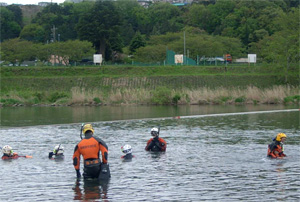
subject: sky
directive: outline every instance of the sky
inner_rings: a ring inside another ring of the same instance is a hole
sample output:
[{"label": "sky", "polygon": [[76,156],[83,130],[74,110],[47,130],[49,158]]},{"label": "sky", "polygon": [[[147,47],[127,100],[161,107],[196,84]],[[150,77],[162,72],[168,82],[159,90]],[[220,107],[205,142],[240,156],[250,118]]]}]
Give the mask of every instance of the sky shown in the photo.
[{"label": "sky", "polygon": [[[51,2],[51,0],[0,0],[0,2],[3,2],[9,4],[7,5],[14,4],[22,4],[24,5],[29,4],[33,4],[37,5],[40,2]],[[53,3],[62,3],[66,0],[52,0]]]}]

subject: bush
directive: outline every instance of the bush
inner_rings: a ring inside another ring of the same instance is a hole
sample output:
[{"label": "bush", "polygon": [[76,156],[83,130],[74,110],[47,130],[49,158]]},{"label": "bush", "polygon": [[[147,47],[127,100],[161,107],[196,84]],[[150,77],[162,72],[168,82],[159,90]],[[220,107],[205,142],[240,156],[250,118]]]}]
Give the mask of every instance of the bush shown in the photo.
[{"label": "bush", "polygon": [[245,102],[246,98],[243,96],[236,98],[235,101],[237,103],[241,103]]},{"label": "bush", "polygon": [[45,93],[43,93],[37,92],[33,94],[35,102],[39,102],[45,99],[46,95],[45,97]]},{"label": "bush", "polygon": [[299,103],[300,101],[300,95],[295,95],[293,96],[289,96],[284,98],[284,103]]},{"label": "bush", "polygon": [[100,99],[101,98],[95,97],[93,100],[94,102],[98,104],[102,102]]},{"label": "bush", "polygon": [[62,98],[64,98],[68,97],[67,94],[66,94],[63,92],[55,92],[49,95],[51,96],[48,97],[48,101],[51,103],[53,103]]},{"label": "bush", "polygon": [[181,96],[177,94],[172,98],[172,103],[177,105],[179,100],[181,99]]},{"label": "bush", "polygon": [[1,99],[0,102],[3,103],[4,106],[7,105],[22,104],[22,102],[18,100],[9,98],[10,99]]},{"label": "bush", "polygon": [[222,96],[218,99],[221,99],[219,100],[225,103],[233,98],[229,96]]},{"label": "bush", "polygon": [[156,89],[152,91],[152,95],[151,102],[154,104],[162,105],[166,104],[170,104],[171,102],[171,90],[166,87],[160,87],[156,88]]}]

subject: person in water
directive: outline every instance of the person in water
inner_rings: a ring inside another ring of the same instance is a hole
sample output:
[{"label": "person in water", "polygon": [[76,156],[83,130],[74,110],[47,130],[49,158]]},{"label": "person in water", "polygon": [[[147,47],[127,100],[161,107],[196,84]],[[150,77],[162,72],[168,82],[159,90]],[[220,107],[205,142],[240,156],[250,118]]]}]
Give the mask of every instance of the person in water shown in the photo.
[{"label": "person in water", "polygon": [[268,146],[268,151],[267,156],[273,158],[282,158],[287,156],[283,153],[284,151],[284,149],[283,144],[286,139],[286,134],[282,133],[278,133],[276,137],[277,138],[274,138],[272,143],[269,145]]},{"label": "person in water", "polygon": [[125,160],[129,160],[133,158],[134,157],[136,156],[132,155],[132,147],[129,145],[127,144],[123,146],[122,145],[121,150],[125,155],[121,156],[121,158]]},{"label": "person in water", "polygon": [[2,159],[3,160],[12,159],[16,159],[20,157],[31,158],[33,157],[31,156],[21,156],[14,152],[13,153],[12,147],[8,146],[10,145],[5,145],[2,149],[3,154]]},{"label": "person in water", "polygon": [[[76,171],[77,177],[78,178],[82,177],[81,176],[80,171],[80,157],[82,154],[84,161],[84,170],[83,175],[85,179],[92,178],[98,178],[102,167],[108,167],[108,148],[105,142],[101,139],[93,136],[94,132],[94,130],[91,124],[85,124],[82,129],[83,135],[84,133],[84,137],[75,147],[73,157],[73,164]],[[102,158],[102,163],[100,158],[99,157],[100,152],[101,152]]]},{"label": "person in water", "polygon": [[[56,159],[54,160],[62,159],[60,160],[64,159],[64,153],[63,155],[64,151],[64,147],[60,144],[55,146],[53,151],[48,153],[50,154],[48,155],[49,159],[53,159],[51,160]],[[53,157],[54,155],[54,159]]]},{"label": "person in water", "polygon": [[152,138],[147,141],[147,144],[145,148],[146,151],[166,151],[167,144],[165,140],[164,139],[159,137],[159,129],[157,128],[152,128],[151,131],[151,135],[154,137]]}]

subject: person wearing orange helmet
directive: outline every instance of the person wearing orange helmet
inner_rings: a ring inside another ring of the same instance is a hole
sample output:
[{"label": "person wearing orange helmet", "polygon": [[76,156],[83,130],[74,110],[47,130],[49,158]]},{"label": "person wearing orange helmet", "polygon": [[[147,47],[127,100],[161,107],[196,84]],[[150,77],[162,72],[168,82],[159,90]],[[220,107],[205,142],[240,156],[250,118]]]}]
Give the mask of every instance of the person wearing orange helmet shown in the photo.
[{"label": "person wearing orange helmet", "polygon": [[[101,168],[103,167],[107,168],[108,166],[108,148],[105,142],[101,139],[97,137],[93,136],[94,132],[94,130],[91,124],[86,124],[82,126],[82,131],[84,135],[84,137],[75,147],[74,153],[73,156],[73,164],[76,171],[77,177],[78,178],[82,177],[81,176],[80,169],[80,157],[82,154],[84,161],[84,170],[83,175],[85,179],[92,178],[99,178],[99,174],[101,173]],[[100,152],[102,157],[102,161],[101,162],[100,156]]]},{"label": "person wearing orange helmet", "polygon": [[147,142],[147,144],[145,148],[146,151],[166,151],[167,144],[165,140],[164,139],[159,137],[159,132],[160,132],[159,128],[152,128],[151,130],[151,134],[153,138],[149,139]]},{"label": "person wearing orange helmet", "polygon": [[278,133],[276,137],[277,138],[274,138],[272,143],[269,145],[268,146],[268,151],[267,156],[271,158],[282,158],[287,156],[283,153],[284,151],[284,149],[283,144],[286,139],[286,134],[282,133]]}]

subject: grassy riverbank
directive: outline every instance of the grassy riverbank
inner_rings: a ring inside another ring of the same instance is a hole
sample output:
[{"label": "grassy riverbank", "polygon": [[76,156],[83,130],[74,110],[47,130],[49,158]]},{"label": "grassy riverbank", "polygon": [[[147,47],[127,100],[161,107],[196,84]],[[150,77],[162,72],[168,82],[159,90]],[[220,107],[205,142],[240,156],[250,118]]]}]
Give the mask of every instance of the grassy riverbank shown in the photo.
[{"label": "grassy riverbank", "polygon": [[258,66],[244,66],[214,67],[192,66],[194,67],[180,66],[168,66],[146,67],[125,66],[79,67],[1,67],[1,106],[24,105],[89,105],[112,104],[241,104],[245,103],[258,104],[276,104],[299,103],[300,98],[299,94],[299,74],[296,70],[288,72],[282,72],[280,68],[272,66]]}]

